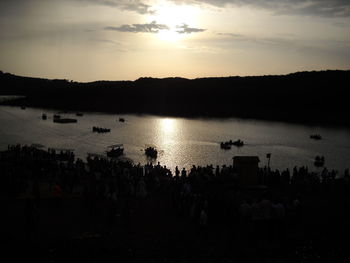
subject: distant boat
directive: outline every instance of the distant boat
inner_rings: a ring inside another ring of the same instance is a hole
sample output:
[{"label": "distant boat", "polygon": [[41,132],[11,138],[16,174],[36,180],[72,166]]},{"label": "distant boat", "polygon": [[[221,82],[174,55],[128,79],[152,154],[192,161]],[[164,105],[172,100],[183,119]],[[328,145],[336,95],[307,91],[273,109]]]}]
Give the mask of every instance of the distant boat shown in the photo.
[{"label": "distant boat", "polygon": [[92,130],[93,132],[102,133],[106,133],[111,131],[111,129],[98,127],[94,126],[93,126]]},{"label": "distant boat", "polygon": [[231,145],[227,142],[221,142],[220,145],[221,149],[227,150],[231,149]]},{"label": "distant boat", "polygon": [[321,140],[322,139],[321,135],[317,134],[312,134],[314,135],[310,135],[310,138],[316,140]]},{"label": "distant boat", "polygon": [[122,156],[124,152],[123,144],[114,144],[116,145],[111,145],[106,148],[110,149],[106,151],[107,155],[107,157],[112,157],[116,158]]},{"label": "distant boat", "polygon": [[231,140],[226,142],[222,142],[220,143],[220,147],[223,149],[231,149],[232,144],[233,145],[237,147],[240,147],[244,145],[244,142],[242,140],[238,139],[239,140],[233,141]]},{"label": "distant boat", "polygon": [[53,122],[58,123],[63,123],[61,124],[70,123],[77,123],[77,119],[67,118],[54,118]]},{"label": "distant boat", "polygon": [[21,109],[24,110],[27,108],[25,106],[21,106]]},{"label": "distant boat", "polygon": [[324,166],[325,160],[324,156],[316,156],[314,161],[314,165],[317,167],[321,167]]},{"label": "distant boat", "polygon": [[42,115],[42,119],[45,120],[47,119],[47,116],[44,112]]},{"label": "distant boat", "polygon": [[61,124],[70,123],[77,123],[77,119],[69,118],[60,118],[62,117],[58,114],[54,114],[53,117],[53,122],[58,123],[63,123]]},{"label": "distant boat", "polygon": [[158,150],[157,152],[156,148],[152,147],[149,147],[145,149],[145,152],[146,156],[150,157],[151,158],[157,158]]},{"label": "distant boat", "polygon": [[244,142],[242,140],[238,139],[237,141],[232,142],[230,141],[231,144],[235,146],[240,147],[244,145]]},{"label": "distant boat", "polygon": [[123,118],[119,118],[119,122],[125,122],[125,119]]},{"label": "distant boat", "polygon": [[76,116],[83,116],[83,113],[79,112],[78,113],[77,111]]}]

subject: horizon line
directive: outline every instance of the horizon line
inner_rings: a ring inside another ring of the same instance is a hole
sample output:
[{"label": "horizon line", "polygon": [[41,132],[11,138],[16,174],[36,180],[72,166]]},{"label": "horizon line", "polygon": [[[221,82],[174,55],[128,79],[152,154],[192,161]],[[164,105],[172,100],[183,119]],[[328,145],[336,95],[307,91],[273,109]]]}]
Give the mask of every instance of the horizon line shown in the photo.
[{"label": "horizon line", "polygon": [[198,77],[194,78],[187,78],[178,76],[172,77],[152,77],[148,76],[138,77],[137,79],[131,80],[108,80],[104,79],[89,81],[78,81],[66,78],[52,78],[38,77],[22,75],[18,75],[10,72],[7,72],[0,70],[0,74],[8,74],[19,77],[28,78],[40,79],[47,80],[65,80],[69,82],[83,83],[104,82],[134,82],[140,79],[156,79],[160,80],[165,79],[175,79],[196,80],[200,79],[221,78],[226,78],[239,77],[243,78],[248,77],[263,77],[282,76],[286,76],[295,74],[300,73],[324,72],[331,71],[350,71],[350,69],[325,69],[321,70],[314,70],[296,71],[283,74],[273,74],[251,75],[239,75],[217,76]]}]

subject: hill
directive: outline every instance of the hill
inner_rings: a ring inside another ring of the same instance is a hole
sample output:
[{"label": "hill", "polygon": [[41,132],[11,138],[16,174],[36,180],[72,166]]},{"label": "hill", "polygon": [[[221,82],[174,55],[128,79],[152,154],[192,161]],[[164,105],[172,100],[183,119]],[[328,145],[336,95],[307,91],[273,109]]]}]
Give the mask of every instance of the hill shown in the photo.
[{"label": "hill", "polygon": [[349,89],[350,71],[332,71],[299,72],[285,75],[209,78],[190,79],[178,78],[166,78],[162,79],[150,78],[141,78],[134,81],[100,81],[85,83],[63,80],[50,80],[46,79],[22,77],[6,73],[0,73],[0,94],[23,95],[27,97],[18,100],[7,102],[7,104],[81,111],[95,111],[119,113],[142,113],[191,117],[235,117],[274,120],[312,124],[341,125],[350,126],[350,121],[347,115],[348,101],[347,96]]}]

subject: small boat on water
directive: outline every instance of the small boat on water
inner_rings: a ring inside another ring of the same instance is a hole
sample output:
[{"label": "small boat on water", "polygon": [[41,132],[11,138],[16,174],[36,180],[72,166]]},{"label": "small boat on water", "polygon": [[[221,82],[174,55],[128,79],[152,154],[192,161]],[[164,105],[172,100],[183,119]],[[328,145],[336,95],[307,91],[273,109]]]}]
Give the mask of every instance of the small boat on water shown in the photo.
[{"label": "small boat on water", "polygon": [[45,120],[47,119],[47,116],[44,112],[42,115],[42,119]]},{"label": "small boat on water", "polygon": [[77,111],[76,116],[81,116],[79,117],[83,116],[83,113],[79,112],[78,112]]},{"label": "small boat on water", "polygon": [[119,122],[125,122],[125,119],[123,118],[119,118]]},{"label": "small boat on water", "polygon": [[77,123],[77,119],[67,118],[56,118],[58,119],[54,119],[53,122],[58,123],[63,123],[61,124],[70,123]]},{"label": "small boat on water", "polygon": [[240,147],[244,145],[244,142],[242,140],[238,139],[238,140],[232,142],[231,140],[230,143],[235,146]]},{"label": "small boat on water", "polygon": [[321,135],[317,134],[314,134],[310,135],[310,138],[316,140],[321,140],[322,139]]},{"label": "small boat on water", "polygon": [[221,142],[220,145],[221,148],[226,150],[231,149],[232,144],[233,145],[237,147],[240,147],[244,145],[244,142],[242,140],[238,139],[239,140],[233,141],[232,140],[225,142]]},{"label": "small boat on water", "polygon": [[227,150],[231,149],[231,145],[227,142],[221,142],[220,145],[221,149]]},{"label": "small boat on water", "polygon": [[107,157],[111,157],[116,158],[122,156],[124,152],[123,144],[113,144],[115,145],[111,145],[107,147],[109,149],[106,151]]},{"label": "small boat on water", "polygon": [[321,167],[324,166],[325,160],[324,156],[316,156],[314,161],[314,165],[317,167]]},{"label": "small boat on water", "polygon": [[27,108],[25,106],[21,106],[21,109],[24,110]]},{"label": "small boat on water", "polygon": [[53,122],[58,123],[63,123],[61,124],[68,123],[77,123],[77,119],[67,118],[60,118],[62,117],[58,114],[54,114],[53,117]]},{"label": "small boat on water", "polygon": [[93,132],[102,133],[106,133],[111,131],[111,129],[98,127],[94,126],[93,126],[92,130]]},{"label": "small boat on water", "polygon": [[148,147],[145,149],[145,153],[147,157],[153,158],[157,158],[158,150],[157,152],[156,148],[152,147]]}]

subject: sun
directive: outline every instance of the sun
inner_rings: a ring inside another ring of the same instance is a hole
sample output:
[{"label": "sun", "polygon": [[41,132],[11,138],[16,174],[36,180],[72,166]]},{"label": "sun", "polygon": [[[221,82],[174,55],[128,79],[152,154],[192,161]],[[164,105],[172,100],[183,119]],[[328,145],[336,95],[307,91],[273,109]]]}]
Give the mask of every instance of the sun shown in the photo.
[{"label": "sun", "polygon": [[174,42],[184,38],[188,35],[183,33],[182,34],[177,31],[182,31],[177,27],[184,24],[191,25],[195,25],[198,15],[198,8],[193,6],[187,5],[178,5],[169,3],[169,2],[164,1],[154,6],[155,12],[148,18],[152,21],[156,21],[158,24],[162,24],[167,25],[169,29],[165,30],[161,30],[156,34],[158,38],[165,41]]}]

